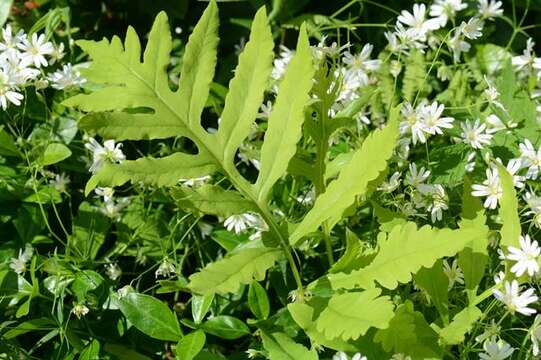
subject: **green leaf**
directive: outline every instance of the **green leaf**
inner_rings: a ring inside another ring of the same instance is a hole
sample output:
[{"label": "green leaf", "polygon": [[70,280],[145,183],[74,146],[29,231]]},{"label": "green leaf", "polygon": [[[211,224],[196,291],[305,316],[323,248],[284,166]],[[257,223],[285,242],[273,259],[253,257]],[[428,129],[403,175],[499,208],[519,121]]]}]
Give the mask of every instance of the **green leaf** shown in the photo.
[{"label": "green leaf", "polygon": [[541,138],[539,130],[540,130],[539,124],[537,120],[536,104],[530,97],[527,91],[521,88],[521,81],[517,80],[510,58],[506,60],[502,73],[497,78],[496,85],[499,95],[498,100],[504,106],[505,111],[497,106],[492,106],[492,111],[506,123],[512,121],[521,125],[515,132],[529,139],[533,142],[537,144]]},{"label": "green leaf", "polygon": [[[21,154],[16,145],[14,140],[10,134],[4,130],[4,126],[2,124],[0,127],[0,155],[5,156],[21,157]],[[2,6],[0,3],[0,8]]]},{"label": "green leaf", "polygon": [[224,164],[232,167],[235,154],[242,142],[248,135],[258,112],[268,81],[272,67],[274,42],[267,18],[264,5],[256,14],[252,24],[250,38],[239,57],[239,63],[235,71],[235,75],[229,84],[229,91],[226,97],[225,103],[217,136],[219,144],[223,149]]},{"label": "green leaf", "polygon": [[484,314],[481,310],[474,306],[469,306],[464,309],[455,315],[451,323],[439,331],[439,335],[443,342],[448,345],[455,345],[462,344],[465,338],[465,334],[469,332],[481,317]]},{"label": "green leaf", "polygon": [[449,280],[443,271],[442,260],[440,259],[434,263],[434,265],[430,268],[421,268],[414,277],[415,282],[417,286],[425,290],[434,304],[445,324],[447,324],[449,320],[448,301],[448,288]]},{"label": "green leaf", "polygon": [[336,294],[332,296],[327,306],[320,315],[317,321],[317,329],[323,332],[327,338],[331,339],[339,337],[344,340],[355,339],[363,335],[372,327],[381,329],[387,327],[393,315],[393,311],[394,307],[388,296],[378,297],[381,293],[380,289],[373,288],[360,292],[353,292],[341,294]]},{"label": "green leaf", "polygon": [[201,330],[197,330],[183,337],[181,341],[177,345],[175,351],[176,355],[176,359],[183,360],[192,360],[204,347],[206,340],[205,332]]},{"label": "green leaf", "polygon": [[[190,36],[184,54],[178,92],[179,106],[181,110],[181,118],[187,121],[188,125],[193,128],[200,125],[200,117],[208,96],[210,84],[214,75],[214,71],[216,63],[217,47],[219,41],[218,34],[218,7],[214,1],[210,1],[205,11]],[[167,55],[166,62],[170,61]]]},{"label": "green leaf", "polygon": [[171,41],[167,17],[163,11],[155,19],[141,63],[141,44],[133,28],[129,28],[123,45],[117,36],[110,41],[104,40],[98,42],[82,40],[77,43],[93,58],[92,65],[84,71],[87,79],[102,86],[90,94],[79,94],[65,101],[64,105],[76,107],[84,111],[93,112],[82,124],[83,129],[96,131],[105,138],[126,139],[151,139],[186,136],[194,141],[199,150],[197,155],[177,154],[161,159],[145,158],[107,167],[98,172],[87,187],[87,193],[97,184],[119,185],[129,180],[146,182],[158,186],[175,184],[180,178],[200,177],[216,170],[216,157],[208,151],[215,150],[215,141],[210,141],[210,135],[200,126],[200,116],[208,96],[210,83],[213,76],[216,56],[218,16],[216,3],[211,1],[195,28],[186,47],[179,89],[174,93],[169,87],[169,79],[166,69],[170,61]]},{"label": "green leaf", "polygon": [[104,281],[103,277],[98,273],[94,271],[90,270],[83,270],[76,273],[74,281],[71,284],[71,288],[79,301],[85,300],[86,294],[90,291],[97,289]]},{"label": "green leaf", "polygon": [[503,193],[503,194],[500,200],[500,205],[499,214],[502,219],[503,224],[500,230],[501,237],[500,246],[504,247],[511,246],[520,248],[519,240],[521,233],[520,219],[518,213],[518,204],[512,176],[503,165],[498,164],[498,170]]},{"label": "green leaf", "polygon": [[246,324],[240,320],[231,316],[221,315],[212,318],[203,323],[201,327],[204,331],[208,333],[224,339],[233,340],[250,334],[250,330]]},{"label": "green leaf", "polygon": [[245,213],[245,212],[257,210],[253,202],[241,196],[241,194],[235,191],[226,190],[214,185],[205,185],[195,188],[189,188],[185,187],[172,190],[173,197],[181,208],[191,208],[204,214],[210,214],[226,218],[232,215]]},{"label": "green leaf", "polygon": [[196,325],[197,324],[201,323],[211,306],[214,299],[214,294],[210,292],[210,294],[202,296],[195,295],[191,297],[192,303],[191,302],[192,315],[193,319]]},{"label": "green leaf", "polygon": [[346,227],[346,249],[344,253],[340,259],[329,269],[329,273],[333,273],[346,272],[350,267],[355,265],[355,263],[358,259],[358,257],[361,252],[361,242],[357,236],[350,230]]},{"label": "green leaf", "polygon": [[[398,126],[399,106],[391,110],[389,122],[383,130],[377,130],[370,134],[363,143],[360,149],[356,151],[352,158],[342,169],[337,179],[331,182],[324,193],[317,198],[313,208],[307,214],[302,221],[295,229],[290,236],[290,242],[293,246],[305,235],[314,231],[326,220],[340,216],[344,210],[353,204],[356,196],[363,195],[368,189],[370,182],[376,179],[387,167],[387,161],[391,156],[399,133]],[[359,176],[359,169],[363,170]]]},{"label": "green leaf", "polygon": [[479,237],[485,229],[475,227],[453,230],[447,228],[443,229],[432,228],[428,225],[418,229],[415,223],[410,222],[394,227],[387,237],[381,235],[380,250],[370,265],[349,274],[333,274],[329,276],[333,288],[352,288],[357,286],[368,288],[373,286],[373,281],[378,281],[384,288],[395,289],[399,283],[405,283],[411,281],[411,276],[423,267],[431,267],[438,259],[448,256],[452,256],[462,249],[470,242]]},{"label": "green leaf", "polygon": [[121,311],[128,321],[134,325],[138,330],[155,339],[171,341],[179,341],[182,336],[178,321],[175,315],[165,303],[151,296],[134,292],[131,292],[118,299],[118,305]]},{"label": "green leaf", "polygon": [[281,250],[273,248],[246,248],[227,258],[211,263],[199,272],[190,276],[190,282],[188,286],[194,293],[203,294],[216,293],[223,294],[236,292],[242,284],[249,284],[255,280],[260,281],[264,279],[265,273],[281,256]]},{"label": "green leaf", "polygon": [[13,0],[0,0],[0,26],[3,26],[6,22],[11,11],[13,3]]},{"label": "green leaf", "polygon": [[261,333],[264,348],[269,352],[269,360],[315,360],[319,359],[317,352],[314,350],[309,350],[302,345],[298,344],[285,334],[276,332],[271,335],[264,332]]},{"label": "green leaf", "polygon": [[58,143],[52,143],[47,146],[42,156],[41,160],[41,164],[44,166],[51,165],[59,162],[71,156],[72,152],[68,147],[62,144]]},{"label": "green leaf", "polygon": [[442,352],[438,344],[438,335],[428,324],[421,313],[414,311],[413,305],[409,300],[406,303],[397,308],[397,310],[387,329],[379,330],[376,334],[374,340],[382,344],[385,351],[393,353],[400,353],[411,356],[414,359],[442,359]]},{"label": "green leaf", "polygon": [[458,255],[458,264],[464,274],[464,281],[470,302],[474,301],[478,284],[483,278],[485,272],[485,268],[489,260],[487,248],[488,244],[488,235],[489,229],[486,225],[486,218],[483,206],[479,198],[474,197],[471,193],[471,181],[467,176],[464,181],[464,190],[462,204],[462,219],[460,223],[461,228],[471,226],[485,229],[485,232],[468,244]]},{"label": "green leaf", "polygon": [[257,282],[251,282],[248,293],[248,305],[253,314],[260,320],[263,320],[268,318],[270,311],[270,305],[266,290]]},{"label": "green leaf", "polygon": [[29,332],[38,331],[48,331],[56,328],[56,324],[52,320],[45,318],[40,318],[36,319],[32,319],[21,323],[2,334],[2,337],[7,340],[12,339],[18,336],[23,335]]},{"label": "green leaf", "polygon": [[79,357],[79,360],[90,360],[99,359],[100,345],[99,341],[95,339],[94,339],[84,348]]},{"label": "green leaf", "polygon": [[289,161],[294,155],[296,151],[296,145],[302,134],[302,124],[304,120],[304,108],[309,98],[309,91],[313,85],[312,80],[315,70],[313,63],[312,53],[304,23],[300,30],[296,52],[288,66],[284,78],[280,84],[277,97],[268,121],[268,129],[265,135],[265,140],[261,149],[261,166],[259,175],[255,185],[258,201],[265,201],[272,186],[286,172]]},{"label": "green leaf", "polygon": [[180,179],[187,179],[201,177],[212,173],[216,171],[218,167],[206,157],[198,155],[191,155],[183,153],[175,153],[162,158],[143,157],[136,160],[130,160],[117,164],[106,163],[97,173],[93,175],[86,185],[85,194],[88,195],[96,186],[106,186],[113,187],[122,185],[130,180],[134,183],[142,182],[146,184],[158,187],[177,185]]},{"label": "green leaf", "polygon": [[355,352],[357,348],[353,345],[345,341],[340,338],[330,339],[327,338],[322,331],[317,330],[316,321],[314,321],[314,309],[309,305],[302,303],[291,303],[286,306],[289,312],[294,320],[304,331],[310,338],[312,342],[339,351]]}]

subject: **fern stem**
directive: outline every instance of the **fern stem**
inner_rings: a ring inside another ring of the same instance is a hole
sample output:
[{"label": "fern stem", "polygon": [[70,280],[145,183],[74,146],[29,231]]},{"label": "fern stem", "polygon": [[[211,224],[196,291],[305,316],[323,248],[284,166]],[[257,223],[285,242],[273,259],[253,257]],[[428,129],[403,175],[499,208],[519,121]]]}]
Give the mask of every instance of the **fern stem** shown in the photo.
[{"label": "fern stem", "polygon": [[283,234],[269,210],[266,202],[261,202],[257,200],[257,196],[253,193],[252,188],[250,183],[246,181],[234,166],[230,166],[226,167],[218,161],[218,164],[222,165],[222,168],[233,185],[241,194],[254,203],[263,219],[269,227],[269,229],[279,241],[281,247],[290,265],[297,287],[297,298],[299,302],[304,303],[304,289],[298,267],[292,255],[292,251],[287,238]]},{"label": "fern stem", "polygon": [[[325,174],[326,172],[326,158],[329,147],[329,138],[330,134],[327,133],[326,125],[329,120],[328,113],[328,108],[331,108],[324,101],[320,110],[321,121],[319,123],[320,140],[316,147],[316,154],[315,175],[316,173],[315,186],[316,198],[321,194],[325,192],[326,188]],[[330,268],[334,263],[332,244],[330,236],[330,231],[328,222],[324,221],[322,225],[323,237],[325,245],[327,257],[329,264]]]}]

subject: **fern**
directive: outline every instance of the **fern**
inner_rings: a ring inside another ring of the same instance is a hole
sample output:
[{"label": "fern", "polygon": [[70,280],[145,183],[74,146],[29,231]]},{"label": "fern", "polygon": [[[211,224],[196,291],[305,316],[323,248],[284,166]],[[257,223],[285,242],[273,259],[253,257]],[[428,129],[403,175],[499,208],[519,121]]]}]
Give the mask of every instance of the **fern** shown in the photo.
[{"label": "fern", "polygon": [[333,288],[353,288],[357,286],[368,288],[373,286],[375,280],[382,286],[389,289],[395,289],[399,283],[405,283],[411,280],[412,276],[423,267],[430,267],[439,259],[446,256],[451,256],[455,254],[483,233],[484,229],[476,228],[467,228],[455,230],[447,229],[436,229],[426,225],[418,230],[416,224],[409,222],[403,225],[396,225],[385,240],[380,242],[380,250],[372,262],[366,267],[348,274],[334,274],[329,276]]},{"label": "fern", "polygon": [[[391,112],[389,122],[383,130],[377,130],[369,135],[360,148],[353,155],[351,159],[342,169],[337,179],[331,182],[324,193],[316,199],[314,206],[307,214],[300,224],[298,224],[290,236],[290,242],[293,246],[305,235],[316,230],[324,221],[339,218],[346,209],[353,204],[356,197],[367,192],[370,182],[376,179],[387,168],[387,160],[391,157],[398,135],[398,121],[399,107],[395,107]],[[363,170],[359,177],[359,169]]]},{"label": "fern", "polygon": [[307,360],[315,360],[319,359],[317,352],[314,350],[308,350],[303,346],[294,342],[290,337],[283,333],[276,332],[271,335],[262,331],[261,335],[263,342],[263,346],[269,351],[269,360],[296,360],[300,359]]},{"label": "fern", "polygon": [[471,330],[483,314],[481,310],[473,305],[465,308],[454,316],[452,321],[450,324],[439,331],[439,335],[443,342],[448,345],[454,345],[463,343],[465,334]]},{"label": "fern", "polygon": [[509,246],[520,247],[519,240],[521,233],[521,227],[518,212],[518,204],[512,176],[504,166],[498,163],[498,170],[503,191],[502,197],[500,200],[500,213],[503,223],[502,227],[500,231],[501,237],[501,245],[506,247]]},{"label": "fern", "polygon": [[373,288],[362,292],[353,292],[342,294],[335,294],[330,300],[327,306],[320,315],[317,321],[317,329],[325,334],[326,337],[331,339],[339,337],[344,340],[355,339],[364,334],[371,328],[386,328],[394,314],[393,309],[394,307],[388,296],[378,297],[381,293],[380,289]]},{"label": "fern", "polygon": [[281,251],[273,248],[246,248],[227,258],[211,263],[199,272],[190,276],[190,282],[188,286],[194,293],[205,295],[214,293],[223,294],[236,292],[242,284],[248,284],[255,280],[260,281],[264,279],[266,270],[273,266],[276,260],[281,257]]},{"label": "fern", "polygon": [[[162,158],[142,158],[117,164],[108,164],[90,179],[86,188],[87,195],[95,186],[104,185],[111,186],[120,185],[128,181],[145,183],[156,186],[173,185],[181,178],[192,178],[211,174],[216,171],[222,172],[250,205],[242,207],[257,210],[268,224],[273,237],[279,241],[293,269],[298,286],[302,287],[299,274],[288,249],[287,240],[267,207],[266,199],[274,183],[285,174],[288,162],[294,154],[304,118],[303,110],[309,97],[314,69],[312,54],[304,25],[301,26],[297,49],[282,80],[273,110],[269,118],[267,134],[262,148],[261,169],[257,182],[253,184],[240,175],[234,164],[234,156],[241,143],[248,135],[262,101],[272,67],[274,45],[264,6],[258,11],[253,21],[250,38],[241,55],[227,94],[219,128],[216,134],[209,134],[201,125],[201,115],[207,100],[216,62],[218,38],[218,9],[215,1],[211,1],[193,31],[186,46],[178,90],[170,90],[166,68],[170,61],[171,39],[167,18],[163,12],[158,15],[152,28],[142,61],[140,41],[133,28],[129,27],[124,45],[118,37],[98,42],[82,41],[78,43],[94,61],[85,74],[88,80],[101,85],[97,90],[89,94],[81,94],[67,100],[65,104],[89,112],[80,122],[84,129],[96,132],[104,137],[125,140],[157,139],[182,136],[191,139],[198,148],[197,154],[178,153]],[[198,205],[210,209],[214,192],[198,192]],[[229,282],[227,286],[217,286],[217,291],[235,290],[238,285]],[[208,287],[193,285],[196,290],[213,291],[213,283]],[[257,275],[244,273],[242,282]],[[253,264],[248,268],[256,271],[259,267]]]},{"label": "fern", "polygon": [[424,56],[420,51],[413,51],[406,64],[405,65],[405,69],[402,87],[402,94],[405,99],[410,102],[413,102],[417,96],[417,92],[421,94],[428,93],[428,86],[426,83],[426,68]]},{"label": "fern", "polygon": [[414,310],[412,302],[408,301],[397,308],[396,312],[387,329],[378,330],[374,338],[375,342],[381,343],[384,349],[388,352],[400,353],[411,356],[414,359],[442,359],[442,351],[438,345],[438,335],[430,326],[426,321],[421,313]]}]

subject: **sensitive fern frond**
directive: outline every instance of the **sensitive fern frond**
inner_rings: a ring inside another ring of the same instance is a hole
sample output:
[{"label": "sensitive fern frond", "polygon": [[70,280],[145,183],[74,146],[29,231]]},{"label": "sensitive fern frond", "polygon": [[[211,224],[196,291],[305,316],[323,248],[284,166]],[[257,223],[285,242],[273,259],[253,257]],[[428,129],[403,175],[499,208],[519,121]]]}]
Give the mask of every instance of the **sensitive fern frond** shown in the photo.
[{"label": "sensitive fern frond", "polygon": [[361,147],[353,155],[349,161],[342,169],[337,179],[331,182],[324,193],[317,198],[313,208],[307,214],[290,236],[290,242],[293,246],[305,235],[316,230],[325,221],[340,217],[345,209],[353,204],[357,196],[363,195],[368,191],[370,182],[375,181],[387,167],[387,161],[391,157],[399,134],[398,124],[399,106],[391,110],[389,122],[384,129],[374,131],[366,138]]},{"label": "sensitive fern frond", "polygon": [[236,292],[242,284],[248,284],[255,280],[262,281],[267,270],[274,265],[275,261],[279,259],[282,254],[280,250],[269,248],[246,248],[227,258],[211,263],[199,272],[190,276],[189,288],[195,293],[206,295],[212,293],[224,294]]},{"label": "sensitive fern frond", "polygon": [[286,172],[288,160],[295,154],[296,143],[300,138],[304,107],[307,101],[314,69],[311,52],[305,27],[301,27],[297,50],[281,84],[274,109],[269,119],[268,132],[263,148],[262,169],[257,184],[251,185],[239,174],[234,165],[234,155],[247,135],[261,105],[272,67],[274,45],[264,6],[258,11],[253,21],[250,39],[240,57],[225,103],[218,132],[210,135],[201,125],[201,115],[209,94],[209,87],[214,74],[218,40],[218,11],[215,1],[211,1],[195,28],[186,46],[178,89],[174,91],[169,88],[167,69],[170,57],[171,39],[167,17],[163,12],[157,16],[141,61],[141,44],[133,28],[129,27],[124,45],[117,36],[110,41],[82,41],[78,43],[94,61],[85,74],[88,80],[102,86],[90,94],[80,94],[64,102],[68,106],[73,106],[90,113],[80,121],[81,128],[97,133],[106,138],[125,140],[157,139],[182,136],[191,139],[199,149],[196,155],[179,153],[163,158],[146,158],[106,166],[89,181],[86,192],[99,185],[120,185],[130,180],[160,186],[177,184],[178,179],[208,175],[216,171],[224,172],[243,195],[260,203],[264,201],[271,187]]},{"label": "sensitive fern frond", "polygon": [[372,262],[367,267],[354,271],[349,274],[334,274],[329,276],[333,288],[352,288],[358,286],[365,288],[372,287],[375,280],[382,286],[389,289],[395,289],[399,283],[405,283],[411,280],[412,276],[423,267],[429,268],[439,259],[446,256],[451,256],[462,250],[467,244],[480,236],[484,236],[486,232],[484,227],[470,227],[453,230],[447,228],[443,229],[438,229],[427,226],[418,229],[415,223],[410,222],[395,226],[386,239],[380,242],[380,250]]},{"label": "sensitive fern frond", "polygon": [[362,292],[354,292],[342,294],[335,294],[330,300],[327,306],[320,315],[317,321],[317,329],[323,332],[327,338],[331,339],[339,337],[345,340],[355,339],[364,334],[372,327],[381,329],[387,327],[394,314],[394,307],[388,296],[378,297],[382,290],[373,288]]}]

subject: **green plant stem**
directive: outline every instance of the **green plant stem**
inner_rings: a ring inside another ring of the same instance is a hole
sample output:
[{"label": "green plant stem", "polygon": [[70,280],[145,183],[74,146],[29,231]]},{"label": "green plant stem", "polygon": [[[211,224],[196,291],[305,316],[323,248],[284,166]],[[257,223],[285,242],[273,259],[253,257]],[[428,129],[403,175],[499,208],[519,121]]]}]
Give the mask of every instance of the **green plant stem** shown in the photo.
[{"label": "green plant stem", "polygon": [[222,167],[229,179],[237,190],[256,205],[259,213],[263,218],[269,229],[278,240],[286,258],[290,265],[297,287],[297,298],[300,303],[304,302],[304,290],[299,270],[292,255],[292,251],[289,242],[280,229],[269,210],[267,205],[266,200],[258,201],[256,194],[254,194],[252,185],[243,178],[234,166],[224,166],[218,162]]},{"label": "green plant stem", "polygon": [[[321,118],[319,122],[319,129],[320,142],[319,140],[316,147],[315,182],[315,188],[316,198],[321,194],[325,192],[326,188],[325,174],[326,172],[326,158],[329,147],[328,142],[328,136],[326,126],[328,120],[327,107],[323,104],[320,111],[321,113]],[[330,235],[330,230],[328,222],[324,221],[322,225],[323,237],[325,245],[327,257],[330,266],[334,265],[334,260],[331,240]]]},{"label": "green plant stem", "polygon": [[[213,143],[214,139],[212,135],[208,133],[202,128],[188,128],[186,130],[186,134],[189,138],[193,139],[200,151],[209,154],[238,191],[246,198],[253,202],[256,206],[259,212],[269,227],[274,236],[279,239],[282,249],[290,265],[298,288],[298,296],[299,302],[304,302],[304,291],[299,271],[291,253],[289,242],[283,235],[273,217],[268,210],[266,200],[258,201],[258,196],[254,192],[253,187],[238,171],[234,164],[225,162],[223,155],[217,151],[215,147],[207,145]],[[182,123],[183,117],[165,101],[151,84],[144,83],[155,95],[166,109],[176,118]]]}]

